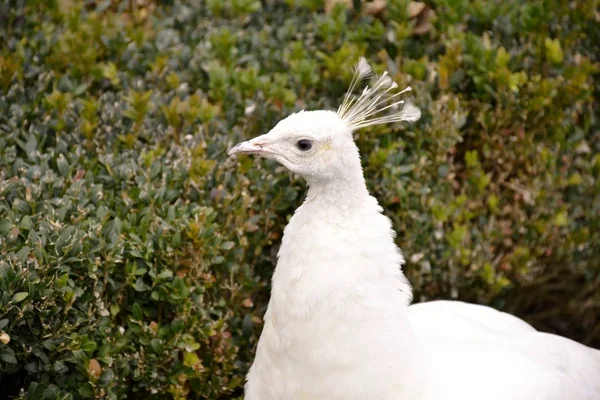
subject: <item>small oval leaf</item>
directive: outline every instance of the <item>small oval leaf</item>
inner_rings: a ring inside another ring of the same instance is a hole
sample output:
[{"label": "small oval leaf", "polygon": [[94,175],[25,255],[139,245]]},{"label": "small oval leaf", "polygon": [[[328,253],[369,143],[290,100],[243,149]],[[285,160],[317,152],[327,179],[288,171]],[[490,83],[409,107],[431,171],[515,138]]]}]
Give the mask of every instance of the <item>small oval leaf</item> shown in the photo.
[{"label": "small oval leaf", "polygon": [[24,300],[28,297],[28,292],[20,292],[13,295],[11,301],[18,303]]}]

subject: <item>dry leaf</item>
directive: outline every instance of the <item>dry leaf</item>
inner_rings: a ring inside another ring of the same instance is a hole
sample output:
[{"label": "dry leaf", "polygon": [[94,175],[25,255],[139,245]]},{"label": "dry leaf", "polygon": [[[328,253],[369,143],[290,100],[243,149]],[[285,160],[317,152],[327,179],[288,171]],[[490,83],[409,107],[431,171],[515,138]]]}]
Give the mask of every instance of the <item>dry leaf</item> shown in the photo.
[{"label": "dry leaf", "polygon": [[415,20],[414,27],[412,34],[415,35],[422,35],[430,31],[433,27],[430,21],[435,15],[433,10],[426,6],[426,4],[421,2],[410,2],[408,8],[408,12],[411,19]]},{"label": "dry leaf", "polygon": [[376,16],[382,13],[385,9],[387,5],[387,1],[385,0],[374,0],[374,1],[367,3],[366,2],[364,13],[368,15],[375,16]]},{"label": "dry leaf", "polygon": [[430,31],[433,27],[433,26],[427,19],[423,19],[423,21],[419,21],[416,25],[413,31],[414,36],[415,35],[421,35],[426,33]]},{"label": "dry leaf", "polygon": [[415,18],[421,14],[425,9],[427,5],[423,2],[421,2],[411,1],[408,5],[408,12],[410,19]]},{"label": "dry leaf", "polygon": [[88,374],[96,379],[101,375],[102,369],[100,363],[95,359],[91,359],[89,363],[87,371],[88,371]]},{"label": "dry leaf", "polygon": [[0,334],[0,342],[4,344],[8,344],[10,341],[11,340],[9,335],[8,334],[3,332],[4,333]]},{"label": "dry leaf", "polygon": [[347,7],[345,8],[350,8],[352,5],[352,0],[326,0],[325,3],[325,11],[326,13],[330,13],[337,4],[343,4]]},{"label": "dry leaf", "polygon": [[86,174],[86,170],[84,169],[79,169],[73,179],[75,181],[84,178]]}]

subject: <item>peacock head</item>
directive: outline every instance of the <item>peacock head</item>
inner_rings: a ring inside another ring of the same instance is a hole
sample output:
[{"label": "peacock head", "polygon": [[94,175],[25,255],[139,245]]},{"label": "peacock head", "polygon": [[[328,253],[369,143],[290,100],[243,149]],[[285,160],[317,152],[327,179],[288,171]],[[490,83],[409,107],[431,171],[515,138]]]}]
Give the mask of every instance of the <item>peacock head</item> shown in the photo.
[{"label": "peacock head", "polygon": [[[385,72],[381,75],[373,77],[373,71],[365,59],[361,58],[354,69],[355,73],[342,103],[337,112],[322,110],[297,112],[282,120],[268,133],[238,144],[228,151],[228,155],[247,154],[254,154],[277,161],[291,171],[305,178],[310,183],[328,181],[333,179],[363,177],[359,154],[352,135],[353,131],[367,126],[401,121],[414,122],[420,118],[420,110],[409,102],[398,100],[398,96],[411,90],[410,86],[400,91],[396,90],[398,86]],[[353,93],[359,83],[367,79],[372,79],[373,83],[365,88],[357,97]]]}]

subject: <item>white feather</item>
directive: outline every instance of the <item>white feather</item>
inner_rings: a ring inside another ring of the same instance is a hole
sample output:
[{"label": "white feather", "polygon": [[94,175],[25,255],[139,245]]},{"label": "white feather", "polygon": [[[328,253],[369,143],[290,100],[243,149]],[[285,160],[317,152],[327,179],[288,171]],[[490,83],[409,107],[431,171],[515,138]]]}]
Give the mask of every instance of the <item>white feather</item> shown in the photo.
[{"label": "white feather", "polygon": [[403,122],[404,121],[411,122],[415,122],[420,119],[421,115],[421,112],[419,108],[415,106],[410,102],[405,102],[401,112]]},{"label": "white feather", "polygon": [[[411,103],[404,104],[405,101],[391,101],[400,95],[412,90],[409,86],[401,91],[392,94],[393,90],[398,88],[398,86],[387,73],[387,71],[375,78],[371,86],[366,86],[359,97],[352,97],[352,93],[359,81],[372,75],[372,70],[364,58],[361,57],[355,68],[355,75],[344,98],[344,100],[338,110],[338,116],[347,123],[351,129],[357,129],[368,126],[373,125],[396,122],[414,122],[419,119],[421,114],[419,109]],[[381,114],[385,111],[394,111],[395,107],[403,104],[405,105],[398,111],[385,115]],[[356,77],[362,77],[360,80]]]},{"label": "white feather", "polygon": [[355,71],[359,77],[365,77],[369,76],[372,72],[372,70],[366,59],[364,57],[360,57],[358,62],[355,67]]},{"label": "white feather", "polygon": [[[372,74],[372,69],[364,57],[360,57],[358,63],[353,67],[354,73],[351,83],[342,103],[338,111],[344,113],[346,109],[351,106],[352,102],[350,99],[351,94],[355,88],[357,84],[363,80],[370,78]],[[365,92],[367,89],[365,87]]]}]

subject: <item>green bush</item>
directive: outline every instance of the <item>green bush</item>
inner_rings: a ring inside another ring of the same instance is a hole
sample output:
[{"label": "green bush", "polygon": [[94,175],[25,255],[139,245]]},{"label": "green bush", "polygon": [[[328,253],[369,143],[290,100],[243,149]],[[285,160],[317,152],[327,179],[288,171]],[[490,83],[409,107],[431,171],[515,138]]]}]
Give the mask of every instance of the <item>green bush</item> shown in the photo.
[{"label": "green bush", "polygon": [[458,298],[508,309],[539,327],[600,346],[600,124],[597,112],[600,30],[597,23],[597,2],[539,1],[432,0],[425,9],[403,0],[389,1],[386,10],[374,17],[368,4],[338,5],[327,14],[321,1],[230,0],[184,1],[13,1],[0,6],[0,397],[36,399],[102,398],[213,399],[239,398],[261,327],[276,251],[286,219],[301,202],[306,185],[271,162],[250,158],[228,159],[225,151],[237,141],[267,132],[278,120],[297,109],[336,108],[349,80],[352,65],[361,54],[414,90],[412,95],[425,114],[414,127],[377,127],[356,133],[369,186],[393,220],[399,243],[409,261],[405,269],[416,290],[415,299]]}]

